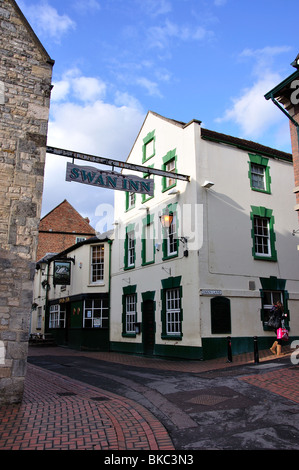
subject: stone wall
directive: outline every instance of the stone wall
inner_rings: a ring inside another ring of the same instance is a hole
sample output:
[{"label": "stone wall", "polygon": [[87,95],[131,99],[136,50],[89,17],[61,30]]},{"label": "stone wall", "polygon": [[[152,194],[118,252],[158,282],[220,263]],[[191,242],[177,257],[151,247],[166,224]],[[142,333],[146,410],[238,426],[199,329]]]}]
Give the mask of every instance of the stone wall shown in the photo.
[{"label": "stone wall", "polygon": [[0,0],[0,223],[0,404],[21,402],[22,398],[26,369],[30,313],[32,302],[32,283],[34,272],[43,187],[44,169],[53,62],[44,49],[14,0]]}]

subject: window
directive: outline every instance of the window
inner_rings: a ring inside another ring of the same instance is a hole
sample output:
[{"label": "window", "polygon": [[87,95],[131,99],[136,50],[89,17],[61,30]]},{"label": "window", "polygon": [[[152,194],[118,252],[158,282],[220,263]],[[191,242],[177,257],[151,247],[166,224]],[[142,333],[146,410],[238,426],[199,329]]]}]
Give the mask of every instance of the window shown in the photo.
[{"label": "window", "polygon": [[280,279],[274,276],[270,276],[269,278],[260,278],[262,289],[260,290],[261,298],[261,321],[263,322],[263,326],[266,331],[269,328],[267,324],[270,316],[270,311],[273,306],[278,300],[282,303],[284,308],[284,312],[287,316],[285,319],[285,326],[288,327],[290,317],[289,313],[288,304],[289,293],[286,289],[286,279]]},{"label": "window", "polygon": [[183,334],[182,333],[182,288],[180,285],[181,280],[181,276],[176,277],[171,277],[167,279],[162,280],[162,288],[161,292],[162,308],[161,312],[162,326],[162,339],[174,339],[178,340],[182,339]]},{"label": "window", "polygon": [[151,158],[155,155],[155,131],[151,131],[153,132],[149,132],[145,138],[143,139],[142,156],[142,162],[144,162]]},{"label": "window", "polygon": [[126,333],[135,333],[136,313],[136,294],[126,295],[126,324],[125,329],[126,327]]},{"label": "window", "polygon": [[177,215],[176,211],[172,211],[173,208],[175,208],[175,205],[169,205],[166,213],[172,214],[173,217],[171,225],[168,228],[166,227],[163,228],[163,260],[178,256],[178,249],[179,243],[177,234],[178,228],[178,224]]},{"label": "window", "polygon": [[88,299],[84,301],[83,328],[108,328],[108,314],[109,310],[107,301],[104,299]]},{"label": "window", "polygon": [[37,316],[37,329],[39,329],[40,330],[42,326],[42,307],[40,306],[38,307]]},{"label": "window", "polygon": [[65,328],[66,312],[66,306],[64,305],[56,304],[50,306],[49,324],[49,328]]},{"label": "window", "polygon": [[[149,200],[155,196],[148,195],[146,194],[142,194],[142,203],[143,203]],[[148,173],[143,173],[143,177],[145,180],[151,178],[153,178],[154,179],[152,175]],[[149,165],[149,168],[153,168],[154,166],[155,165],[151,165],[150,167]]]},{"label": "window", "polygon": [[263,316],[264,322],[268,322],[270,315],[270,311],[274,304],[278,301],[282,302],[283,304],[282,292],[280,291],[264,291],[263,294]]},{"label": "window", "polygon": [[253,155],[249,154],[250,161],[249,162],[249,174],[248,174],[250,181],[252,191],[253,190],[267,193],[271,193],[270,185],[271,181],[270,172],[270,168],[268,164],[269,160],[259,155]]},{"label": "window", "polygon": [[91,247],[91,281],[92,283],[96,283],[100,282],[104,280],[104,245],[97,245]]},{"label": "window", "polygon": [[86,240],[86,237],[76,237],[76,242],[74,243],[77,243],[82,242]]},{"label": "window", "polygon": [[135,207],[136,197],[136,193],[132,192],[126,192],[126,210],[129,210]]},{"label": "window", "polygon": [[174,289],[170,289],[166,291],[166,331],[167,335],[180,335],[181,333],[180,305],[181,300],[180,297],[180,291],[179,287]]},{"label": "window", "polygon": [[[163,158],[163,162],[162,169],[169,172],[176,173],[177,169],[176,168],[176,159],[177,161],[176,153],[176,149],[173,150],[168,152]],[[171,177],[163,177],[162,180],[162,192],[167,190],[175,186],[176,184],[176,179]]]},{"label": "window", "polygon": [[251,164],[252,188],[256,189],[265,190],[265,168],[259,165],[253,164]]},{"label": "window", "polygon": [[124,259],[124,268],[126,269],[130,269],[134,267],[135,265],[135,239],[134,226],[132,223],[131,225],[127,227],[126,232],[125,244],[124,248],[125,252]]},{"label": "window", "polygon": [[255,249],[255,255],[262,255],[269,256],[271,251],[270,243],[269,220],[268,218],[264,218],[256,216],[254,216],[254,227]]},{"label": "window", "polygon": [[168,229],[167,248],[167,256],[172,256],[177,254],[177,246],[176,227],[176,215],[173,215],[173,219],[172,223]]},{"label": "window", "polygon": [[252,252],[255,259],[275,261],[277,260],[277,255],[275,247],[274,219],[271,209],[267,209],[264,207],[258,207],[252,206],[251,218],[252,220],[252,233],[253,245]]},{"label": "window", "polygon": [[153,263],[155,260],[155,247],[154,222],[153,224],[154,215],[149,215],[143,220],[142,239],[142,265]]}]

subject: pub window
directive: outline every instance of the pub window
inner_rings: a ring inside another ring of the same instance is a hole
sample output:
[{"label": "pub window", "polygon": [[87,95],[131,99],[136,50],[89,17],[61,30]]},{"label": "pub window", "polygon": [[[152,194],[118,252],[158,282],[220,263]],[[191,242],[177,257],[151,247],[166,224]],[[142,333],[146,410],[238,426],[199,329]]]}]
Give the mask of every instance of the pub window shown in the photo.
[{"label": "pub window", "polygon": [[108,307],[106,299],[88,299],[84,301],[83,328],[108,328]]},{"label": "pub window", "polygon": [[65,328],[66,314],[66,308],[65,304],[56,304],[50,306],[49,324],[49,328]]}]

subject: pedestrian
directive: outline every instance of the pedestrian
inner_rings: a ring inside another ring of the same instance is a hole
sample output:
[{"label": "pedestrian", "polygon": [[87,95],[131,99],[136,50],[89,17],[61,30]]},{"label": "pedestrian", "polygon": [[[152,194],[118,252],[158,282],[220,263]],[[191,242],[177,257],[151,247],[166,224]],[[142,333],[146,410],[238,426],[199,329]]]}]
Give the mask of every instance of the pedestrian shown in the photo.
[{"label": "pedestrian", "polygon": [[282,347],[282,339],[278,339],[277,336],[277,332],[279,328],[282,328],[283,324],[283,319],[286,315],[284,314],[282,302],[278,301],[273,306],[270,313],[270,318],[268,324],[268,325],[273,327],[276,333],[276,338],[277,338],[274,342],[270,350],[274,355],[276,354],[277,356],[281,355]]}]

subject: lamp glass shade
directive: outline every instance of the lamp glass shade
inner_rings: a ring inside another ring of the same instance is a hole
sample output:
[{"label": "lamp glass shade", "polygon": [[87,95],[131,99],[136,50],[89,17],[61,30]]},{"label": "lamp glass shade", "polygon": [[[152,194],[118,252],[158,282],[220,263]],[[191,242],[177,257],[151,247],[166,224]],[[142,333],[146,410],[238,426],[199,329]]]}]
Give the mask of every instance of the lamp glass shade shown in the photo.
[{"label": "lamp glass shade", "polygon": [[167,213],[160,217],[161,223],[164,228],[169,228],[171,226],[173,219],[173,214],[171,213],[167,214]]}]

